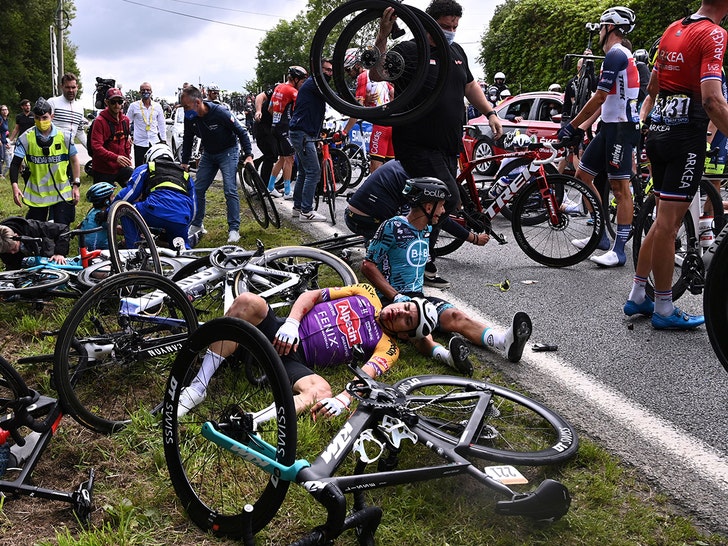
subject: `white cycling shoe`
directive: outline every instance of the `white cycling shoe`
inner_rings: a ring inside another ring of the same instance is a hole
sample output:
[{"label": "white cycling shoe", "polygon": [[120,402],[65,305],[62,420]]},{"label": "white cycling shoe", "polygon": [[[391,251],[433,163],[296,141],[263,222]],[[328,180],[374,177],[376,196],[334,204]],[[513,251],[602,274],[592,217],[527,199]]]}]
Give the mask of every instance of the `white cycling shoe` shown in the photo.
[{"label": "white cycling shoe", "polygon": [[620,257],[615,251],[611,250],[600,256],[591,256],[589,260],[595,263],[601,267],[617,267],[624,266],[626,262],[626,256]]}]

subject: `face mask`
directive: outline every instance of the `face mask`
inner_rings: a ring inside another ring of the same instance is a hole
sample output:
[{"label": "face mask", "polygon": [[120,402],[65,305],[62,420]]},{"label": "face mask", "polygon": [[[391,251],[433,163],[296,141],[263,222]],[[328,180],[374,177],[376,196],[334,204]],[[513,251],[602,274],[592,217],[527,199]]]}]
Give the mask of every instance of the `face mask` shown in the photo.
[{"label": "face mask", "polygon": [[452,31],[443,30],[443,33],[445,37],[448,44],[451,45],[454,41],[455,37],[455,33],[456,32]]},{"label": "face mask", "polygon": [[198,115],[196,111],[191,109],[186,111],[185,110],[184,116],[187,120],[192,120],[199,116]]},{"label": "face mask", "polygon": [[151,92],[146,92],[146,91],[141,93],[141,97],[144,99],[149,99],[151,96]]},{"label": "face mask", "polygon": [[35,126],[42,132],[44,132],[50,129],[51,125],[51,120],[42,120],[36,119],[35,122]]}]

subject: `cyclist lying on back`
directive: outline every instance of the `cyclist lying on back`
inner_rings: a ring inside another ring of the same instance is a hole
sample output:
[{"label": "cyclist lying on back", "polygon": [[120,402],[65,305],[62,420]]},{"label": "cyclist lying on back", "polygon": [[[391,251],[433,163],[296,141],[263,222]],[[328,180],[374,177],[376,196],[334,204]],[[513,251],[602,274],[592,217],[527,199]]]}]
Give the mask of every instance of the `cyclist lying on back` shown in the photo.
[{"label": "cyclist lying on back", "polygon": [[[40,255],[46,257],[59,264],[65,264],[67,255],[69,251],[69,239],[61,236],[69,231],[68,225],[51,222],[46,222],[18,217],[11,217],[0,222],[0,259],[5,263],[5,270],[16,270],[21,268],[23,258]],[[43,239],[40,244],[27,244],[17,239],[18,236],[23,236]]]},{"label": "cyclist lying on back", "polygon": [[[385,372],[397,361],[400,354],[396,339],[422,338],[428,335],[436,325],[436,309],[423,298],[414,298],[410,301],[383,306],[371,285],[358,284],[352,286],[306,291],[298,297],[286,319],[277,317],[265,300],[256,294],[244,293],[236,298],[226,315],[246,320],[257,327],[271,342],[281,357],[292,386],[297,413],[311,407],[313,418],[338,415],[350,405],[351,399],[345,391],[334,397],[328,382],[313,369],[337,366],[354,361],[354,346],[361,346],[367,360],[361,367],[373,379]],[[238,346],[232,342],[223,342],[210,347],[195,378],[180,394],[178,415],[182,416],[205,399],[208,382],[226,355],[230,355]]]},{"label": "cyclist lying on back", "polygon": [[[425,265],[429,256],[429,238],[432,228],[445,211],[445,201],[449,192],[447,186],[436,178],[423,177],[408,180],[403,193],[412,205],[407,217],[399,216],[384,221],[371,242],[361,268],[362,272],[376,288],[383,304],[391,301],[402,302],[414,298],[423,297]],[[515,314],[511,328],[503,332],[471,318],[448,302],[437,297],[427,297],[429,301],[437,308],[439,327],[442,331],[460,333],[474,344],[503,351],[511,362],[518,362],[532,331],[531,321],[527,313],[519,312]],[[472,366],[467,358],[462,358],[462,352],[469,352],[464,344],[454,345],[451,339],[449,352],[429,337],[422,341],[433,357],[455,367],[463,373],[472,374]],[[460,354],[452,354],[455,348]]]}]

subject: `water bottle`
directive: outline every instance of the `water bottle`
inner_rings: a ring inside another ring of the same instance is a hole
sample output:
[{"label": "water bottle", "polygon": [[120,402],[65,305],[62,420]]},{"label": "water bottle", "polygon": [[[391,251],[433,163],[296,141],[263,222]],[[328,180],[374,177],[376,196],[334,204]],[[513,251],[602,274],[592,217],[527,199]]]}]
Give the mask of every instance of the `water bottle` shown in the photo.
[{"label": "water bottle", "polygon": [[506,176],[502,176],[499,180],[492,184],[492,185],[488,192],[489,199],[496,199],[500,193],[502,193],[505,188],[510,184],[510,180]]},{"label": "water bottle", "polygon": [[700,246],[705,249],[710,247],[714,241],[713,224],[714,220],[713,216],[704,216],[700,217],[698,227],[699,230]]},{"label": "water bottle", "polygon": [[201,285],[194,286],[186,291],[190,301],[194,301],[194,300],[203,296],[207,294],[207,288],[205,284]]}]

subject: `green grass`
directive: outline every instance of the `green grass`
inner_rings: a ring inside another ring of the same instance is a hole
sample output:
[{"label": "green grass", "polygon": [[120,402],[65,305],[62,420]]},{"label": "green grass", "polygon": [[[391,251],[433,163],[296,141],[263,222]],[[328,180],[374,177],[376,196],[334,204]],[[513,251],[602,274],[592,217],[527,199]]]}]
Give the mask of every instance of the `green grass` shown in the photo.
[{"label": "green grass", "polygon": [[[532,480],[529,489],[547,476],[564,482],[573,497],[570,513],[551,526],[541,526],[522,518],[509,518],[495,514],[496,495],[470,478],[460,477],[377,490],[367,494],[368,502],[382,507],[385,515],[377,533],[378,544],[404,546],[554,545],[712,545],[728,544],[728,538],[703,532],[631,468],[588,439],[584,431],[578,456],[566,464],[550,467],[520,469]],[[91,528],[85,529],[77,524],[68,505],[35,499],[0,499],[0,544],[34,544],[67,546],[128,545],[224,545],[240,543],[207,536],[188,521],[171,488],[166,468],[159,425],[154,417],[140,412],[127,429],[113,436],[95,435],[66,418],[35,473],[38,484],[72,491],[86,476],[91,466],[96,470],[95,502]],[[0,352],[13,363],[20,357],[53,351],[54,338],[43,337],[42,332],[59,328],[72,302],[59,299],[38,309],[25,303],[0,304]],[[306,491],[294,484],[276,518],[256,537],[259,545],[286,545],[325,520],[325,512]],[[299,419],[299,456],[312,459],[342,423],[344,417],[315,423],[305,415]],[[259,238],[269,247],[298,243],[307,238],[292,228],[262,230],[247,217],[241,229],[241,246],[252,247]],[[227,233],[221,187],[218,182],[210,191],[204,246],[224,244]],[[405,346],[399,364],[389,373],[388,382],[421,373],[449,373]],[[52,364],[19,365],[20,372],[36,388],[53,395],[49,374]],[[401,466],[414,466],[433,459],[432,454],[421,446],[402,452]],[[326,373],[336,392],[350,379],[346,368]],[[484,361],[476,364],[476,377],[504,382]],[[350,531],[335,543],[339,545],[358,543]],[[0,211],[10,209],[6,192],[0,196]]]}]

